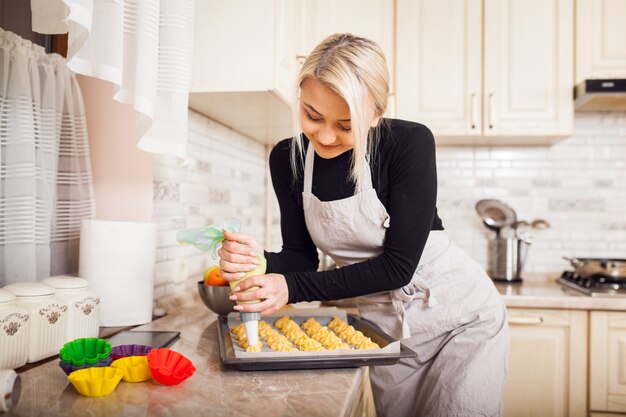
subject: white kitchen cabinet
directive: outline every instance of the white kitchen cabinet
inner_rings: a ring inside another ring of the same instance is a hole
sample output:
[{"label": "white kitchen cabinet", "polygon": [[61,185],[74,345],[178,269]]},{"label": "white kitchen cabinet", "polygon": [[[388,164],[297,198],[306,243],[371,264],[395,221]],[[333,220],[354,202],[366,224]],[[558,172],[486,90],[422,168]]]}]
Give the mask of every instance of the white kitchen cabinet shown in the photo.
[{"label": "white kitchen cabinet", "polygon": [[626,78],[626,0],[577,0],[576,9],[576,83],[581,82],[586,79],[619,78]]},{"label": "white kitchen cabinet", "polygon": [[587,416],[587,339],[588,315],[586,311],[508,308],[510,331],[510,346],[509,369],[505,394],[504,413],[505,417],[526,416],[568,416]]},{"label": "white kitchen cabinet", "polygon": [[396,117],[423,123],[431,127],[439,144],[485,143],[494,144],[519,144],[548,143],[571,134],[573,125],[573,0],[462,0],[397,0],[396,53]]},{"label": "white kitchen cabinet", "polygon": [[612,312],[592,311],[591,315],[590,348],[590,409],[596,412],[626,412],[626,313],[618,312]]},{"label": "white kitchen cabinet", "polygon": [[[350,33],[373,40],[380,46],[385,55],[390,73],[390,91],[393,91],[393,80],[395,56],[394,51],[394,0],[306,0],[303,4],[303,8],[300,40],[301,38],[300,55],[307,56],[317,44],[329,35],[336,33]],[[388,111],[386,116],[393,117],[392,111]],[[394,109],[391,102],[389,108]]]},{"label": "white kitchen cabinet", "polygon": [[190,108],[216,120],[262,142],[273,143],[292,134],[292,122],[290,106],[293,85],[299,67],[297,58],[299,42],[299,19],[301,15],[301,2],[296,0],[196,0],[194,38],[194,50],[189,102]]}]

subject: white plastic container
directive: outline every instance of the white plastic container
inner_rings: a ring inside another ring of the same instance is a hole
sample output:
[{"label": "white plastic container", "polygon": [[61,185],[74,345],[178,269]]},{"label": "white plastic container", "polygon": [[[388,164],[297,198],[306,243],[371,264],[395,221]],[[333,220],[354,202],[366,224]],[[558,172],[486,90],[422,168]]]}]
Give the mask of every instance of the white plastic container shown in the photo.
[{"label": "white plastic container", "polygon": [[0,289],[0,369],[10,369],[19,367],[27,364],[28,354],[27,348],[29,336],[30,316],[29,310],[16,305],[16,296],[10,292]]},{"label": "white plastic container", "polygon": [[16,296],[16,304],[29,310],[30,314],[30,325],[28,343],[28,362],[31,363],[55,355],[63,345],[66,339],[67,313],[68,307],[65,301],[55,296],[55,288],[42,283],[14,283],[3,288]]},{"label": "white plastic container", "polygon": [[71,341],[78,338],[98,337],[99,329],[100,298],[95,292],[88,290],[89,282],[83,278],[67,276],[57,276],[44,279],[41,282],[55,288],[56,292],[55,296],[62,299],[67,302],[68,306],[67,329],[65,342]]}]

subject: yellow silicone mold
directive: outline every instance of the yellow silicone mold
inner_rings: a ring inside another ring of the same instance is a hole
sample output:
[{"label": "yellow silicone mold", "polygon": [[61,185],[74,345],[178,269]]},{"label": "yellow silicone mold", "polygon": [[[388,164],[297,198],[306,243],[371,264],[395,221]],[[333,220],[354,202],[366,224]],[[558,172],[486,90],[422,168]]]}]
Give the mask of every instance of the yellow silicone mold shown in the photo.
[{"label": "yellow silicone mold", "polygon": [[152,377],[146,356],[130,356],[118,359],[112,362],[111,367],[119,369],[123,371],[122,379],[126,382],[142,382],[151,379]]},{"label": "yellow silicone mold", "polygon": [[89,397],[101,397],[112,393],[119,383],[124,373],[121,369],[109,367],[93,367],[72,372],[68,377],[70,381],[79,394]]}]

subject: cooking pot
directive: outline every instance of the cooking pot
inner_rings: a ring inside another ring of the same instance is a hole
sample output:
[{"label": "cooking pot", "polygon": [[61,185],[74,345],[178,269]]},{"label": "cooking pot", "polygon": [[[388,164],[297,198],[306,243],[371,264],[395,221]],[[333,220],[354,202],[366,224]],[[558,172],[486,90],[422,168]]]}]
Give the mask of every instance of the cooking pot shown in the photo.
[{"label": "cooking pot", "polygon": [[626,259],[589,258],[563,257],[564,259],[568,260],[578,273],[584,276],[589,276],[598,274],[617,279],[626,279]]}]

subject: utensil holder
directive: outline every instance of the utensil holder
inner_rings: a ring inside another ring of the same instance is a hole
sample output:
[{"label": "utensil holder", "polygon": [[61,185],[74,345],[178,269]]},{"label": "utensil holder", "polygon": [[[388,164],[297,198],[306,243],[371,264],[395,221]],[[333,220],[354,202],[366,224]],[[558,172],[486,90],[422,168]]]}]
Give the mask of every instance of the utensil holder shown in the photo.
[{"label": "utensil holder", "polygon": [[528,250],[530,243],[517,238],[498,238],[493,241],[491,263],[491,275],[493,280],[497,281],[514,282],[518,282],[522,280],[522,273],[527,255]]}]

